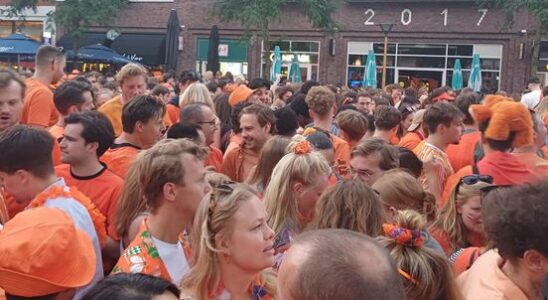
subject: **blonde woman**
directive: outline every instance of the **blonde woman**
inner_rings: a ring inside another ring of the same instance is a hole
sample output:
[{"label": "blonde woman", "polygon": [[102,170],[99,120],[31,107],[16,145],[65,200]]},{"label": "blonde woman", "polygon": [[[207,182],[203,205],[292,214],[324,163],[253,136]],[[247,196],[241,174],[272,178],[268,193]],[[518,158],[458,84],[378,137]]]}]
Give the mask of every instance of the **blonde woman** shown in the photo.
[{"label": "blonde woman", "polygon": [[381,200],[374,190],[359,180],[350,180],[346,181],[342,181],[327,189],[317,202],[316,207],[316,211],[315,216],[309,227],[311,229],[325,229],[329,228],[340,229],[346,229],[358,232],[374,237],[382,235],[382,225],[385,221],[385,215]]},{"label": "blonde woman", "polygon": [[190,84],[180,97],[179,105],[181,110],[185,107],[190,104],[201,103],[207,105],[215,113],[215,106],[211,97],[211,95],[208,89],[204,84],[197,82],[194,83]]},{"label": "blonde woman", "polygon": [[422,232],[425,228],[426,222],[425,218],[417,212],[413,210],[403,210],[396,213],[393,218],[393,224],[383,224],[384,236],[377,238],[380,243],[385,246],[394,260],[402,278],[408,300],[459,300],[463,298],[458,289],[450,266],[447,260],[443,255],[424,246],[425,241]]},{"label": "blonde woman", "polygon": [[476,247],[480,247],[485,245],[483,224],[481,216],[481,199],[482,191],[492,186],[493,178],[487,175],[476,175],[464,176],[454,188],[447,203],[440,212],[436,221],[430,226],[429,231],[435,239],[439,242],[445,253],[449,256],[459,249],[472,246]]},{"label": "blonde woman", "polygon": [[312,145],[307,141],[300,141],[293,147],[293,151],[283,157],[274,169],[269,183],[264,194],[264,198],[268,215],[268,223],[276,234],[275,248],[280,250],[284,246],[288,246],[292,235],[299,234],[313,218],[316,203],[328,184],[331,168],[321,153],[313,152]]},{"label": "blonde woman", "polygon": [[[424,190],[418,179],[417,179],[407,172],[401,169],[394,169],[384,172],[380,178],[371,187],[379,193],[382,202],[384,206],[387,217],[387,222],[392,222],[400,210],[413,210],[421,214],[430,222],[435,221],[436,213],[435,197]],[[426,241],[426,246],[441,252],[443,252],[441,247],[431,235],[425,229],[422,233]]]},{"label": "blonde woman", "polygon": [[260,299],[264,300],[273,299],[276,287],[275,279],[268,270],[274,263],[274,252],[273,247],[274,233],[266,221],[266,211],[262,201],[258,199],[251,187],[244,184],[221,184],[203,198],[195,217],[192,236],[193,244],[193,258],[194,264],[189,274],[182,282],[182,299],[195,299],[199,300],[218,299]]}]

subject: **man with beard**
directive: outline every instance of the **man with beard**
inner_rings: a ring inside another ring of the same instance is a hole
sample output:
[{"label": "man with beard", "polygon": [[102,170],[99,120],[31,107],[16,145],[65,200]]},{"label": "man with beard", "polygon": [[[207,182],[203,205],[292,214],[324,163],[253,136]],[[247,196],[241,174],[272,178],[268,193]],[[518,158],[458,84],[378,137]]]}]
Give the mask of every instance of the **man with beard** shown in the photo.
[{"label": "man with beard", "polygon": [[228,152],[221,167],[221,172],[225,174],[235,181],[240,182],[244,182],[249,176],[253,167],[256,166],[262,147],[275,131],[276,118],[273,111],[267,106],[263,104],[253,104],[241,110],[240,119],[240,123],[241,133],[243,140],[242,144]]}]

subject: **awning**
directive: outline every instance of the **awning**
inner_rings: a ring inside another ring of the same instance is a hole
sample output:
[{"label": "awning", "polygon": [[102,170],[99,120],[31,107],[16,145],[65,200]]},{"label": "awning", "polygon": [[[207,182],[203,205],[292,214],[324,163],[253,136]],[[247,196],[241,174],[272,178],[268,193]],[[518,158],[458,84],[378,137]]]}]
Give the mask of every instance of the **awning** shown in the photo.
[{"label": "awning", "polygon": [[[248,62],[247,55],[248,47],[246,42],[239,40],[221,39],[219,45],[219,62]],[[208,61],[208,54],[209,40],[206,36],[205,38],[198,38],[197,53],[197,60],[202,61]]]},{"label": "awning", "polygon": [[[165,33],[152,34],[152,33],[123,33],[109,46],[114,50],[132,61],[151,67],[153,67],[164,64],[165,50]],[[86,33],[82,36],[81,43],[81,47],[105,42],[105,33]],[[61,46],[67,49],[72,49],[72,37],[65,35],[57,42],[57,46]]]}]

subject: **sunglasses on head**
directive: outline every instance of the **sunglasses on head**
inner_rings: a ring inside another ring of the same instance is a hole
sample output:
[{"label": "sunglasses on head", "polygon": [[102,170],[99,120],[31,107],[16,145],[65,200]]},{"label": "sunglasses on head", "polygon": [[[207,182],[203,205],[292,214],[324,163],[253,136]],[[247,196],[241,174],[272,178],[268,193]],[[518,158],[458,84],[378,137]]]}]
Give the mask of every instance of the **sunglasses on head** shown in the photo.
[{"label": "sunglasses on head", "polygon": [[490,184],[494,183],[493,182],[493,177],[489,175],[488,175],[472,174],[474,175],[470,175],[462,177],[456,187],[456,193],[454,194],[458,195],[460,186],[463,184],[469,185],[473,185],[481,181]]}]

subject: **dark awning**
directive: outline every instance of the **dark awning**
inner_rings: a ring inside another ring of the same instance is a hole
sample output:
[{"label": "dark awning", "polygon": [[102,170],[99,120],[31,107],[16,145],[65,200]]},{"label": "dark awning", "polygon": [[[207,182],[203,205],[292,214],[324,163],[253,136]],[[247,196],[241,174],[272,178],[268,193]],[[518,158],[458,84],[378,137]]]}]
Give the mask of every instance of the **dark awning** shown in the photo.
[{"label": "dark awning", "polygon": [[[165,52],[165,33],[159,33],[155,34],[151,33],[123,33],[109,46],[114,50],[129,59],[133,61],[147,66],[152,67],[164,64]],[[81,47],[105,42],[105,33],[97,33],[86,33],[82,36],[81,43]],[[72,37],[65,35],[57,42],[57,46],[61,46],[67,49],[72,49]]]}]

